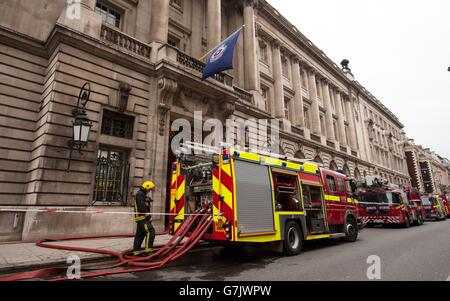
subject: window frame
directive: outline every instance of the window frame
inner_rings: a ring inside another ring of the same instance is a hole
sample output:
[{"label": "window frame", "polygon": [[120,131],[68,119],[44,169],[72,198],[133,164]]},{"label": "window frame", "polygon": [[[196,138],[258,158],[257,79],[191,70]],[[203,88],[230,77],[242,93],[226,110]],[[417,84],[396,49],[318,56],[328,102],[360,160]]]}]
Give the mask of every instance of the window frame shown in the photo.
[{"label": "window frame", "polygon": [[[102,16],[102,23],[103,23],[109,26],[114,27],[120,30],[122,30],[124,22],[125,11],[119,7],[108,1],[100,0],[102,1],[97,1],[95,7],[94,12]],[[109,14],[110,14],[112,10],[115,14],[119,16],[118,24],[113,25],[108,22],[107,22]],[[98,8],[98,6],[103,6],[106,10],[107,8],[106,15],[106,19],[104,19],[104,15],[103,12],[105,12],[102,8]]]},{"label": "window frame", "polygon": [[[100,132],[100,134],[108,136],[122,139],[133,140],[135,135],[135,129],[136,117],[131,115],[123,114],[111,110],[105,109],[103,111]],[[124,136],[114,134],[116,130],[115,127],[115,121],[121,121],[125,123]],[[110,119],[109,132],[107,128],[106,129],[108,120],[106,119]]]},{"label": "window frame", "polygon": [[[336,180],[334,176],[332,175],[326,175],[327,182],[327,186],[330,192],[336,192],[336,193],[338,192],[337,187]],[[334,181],[333,182],[334,188],[334,191],[332,188],[330,184],[330,180]]]}]

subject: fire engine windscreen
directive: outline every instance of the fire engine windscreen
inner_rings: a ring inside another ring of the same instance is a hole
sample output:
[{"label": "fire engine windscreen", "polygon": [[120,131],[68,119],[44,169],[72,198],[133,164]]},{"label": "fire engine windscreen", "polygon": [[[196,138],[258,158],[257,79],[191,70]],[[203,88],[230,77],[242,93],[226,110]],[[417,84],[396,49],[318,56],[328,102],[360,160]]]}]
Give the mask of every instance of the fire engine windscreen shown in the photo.
[{"label": "fire engine windscreen", "polygon": [[400,198],[396,195],[392,193],[388,192],[389,193],[365,193],[360,195],[360,200],[361,204],[366,205],[369,203],[377,204],[390,205],[400,204]]}]

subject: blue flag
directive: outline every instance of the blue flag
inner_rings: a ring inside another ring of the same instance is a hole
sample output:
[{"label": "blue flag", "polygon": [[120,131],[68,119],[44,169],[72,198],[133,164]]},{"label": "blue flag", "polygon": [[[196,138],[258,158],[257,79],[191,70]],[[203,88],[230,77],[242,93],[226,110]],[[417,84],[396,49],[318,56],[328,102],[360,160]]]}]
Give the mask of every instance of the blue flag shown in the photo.
[{"label": "blue flag", "polygon": [[233,67],[233,63],[234,49],[240,34],[241,28],[223,42],[212,51],[212,54],[209,58],[204,70],[202,77],[202,81],[206,80],[209,77],[222,71],[232,69]]}]

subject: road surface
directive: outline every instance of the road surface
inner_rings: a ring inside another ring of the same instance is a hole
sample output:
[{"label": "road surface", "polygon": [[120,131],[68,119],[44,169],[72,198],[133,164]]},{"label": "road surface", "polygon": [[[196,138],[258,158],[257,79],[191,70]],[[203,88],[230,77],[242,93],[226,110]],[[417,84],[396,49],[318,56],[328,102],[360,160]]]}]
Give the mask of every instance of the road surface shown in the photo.
[{"label": "road surface", "polygon": [[196,251],[185,256],[177,262],[170,266],[159,270],[133,274],[126,274],[99,278],[95,280],[140,280],[177,281],[216,280],[214,281],[269,280],[281,281],[286,280],[334,280],[363,281],[368,280],[368,269],[373,266],[373,262],[367,263],[369,256],[376,255],[380,260],[380,270],[371,268],[369,274],[373,277],[381,276],[381,280],[403,280],[418,281],[422,280],[443,281],[450,279],[450,221],[444,222],[428,222],[424,225],[407,229],[399,228],[367,228],[362,231],[357,242],[353,243],[346,243],[339,240],[318,241],[305,244],[303,252],[299,255],[292,257],[284,257],[277,253],[246,247],[244,251],[233,254],[227,253],[219,247]]}]

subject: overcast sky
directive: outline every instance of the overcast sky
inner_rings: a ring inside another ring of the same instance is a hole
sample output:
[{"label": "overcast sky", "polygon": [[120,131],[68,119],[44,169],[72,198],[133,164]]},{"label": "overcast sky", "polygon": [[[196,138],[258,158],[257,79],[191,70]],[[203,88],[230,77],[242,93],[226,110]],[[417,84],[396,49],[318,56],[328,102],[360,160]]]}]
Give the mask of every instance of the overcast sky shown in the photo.
[{"label": "overcast sky", "polygon": [[350,60],[350,67],[357,80],[392,111],[404,125],[408,137],[415,139],[416,143],[429,148],[450,159],[450,72],[446,71],[450,64],[450,0],[444,0],[280,0],[267,0],[331,59],[340,66],[341,59],[346,58]]}]

